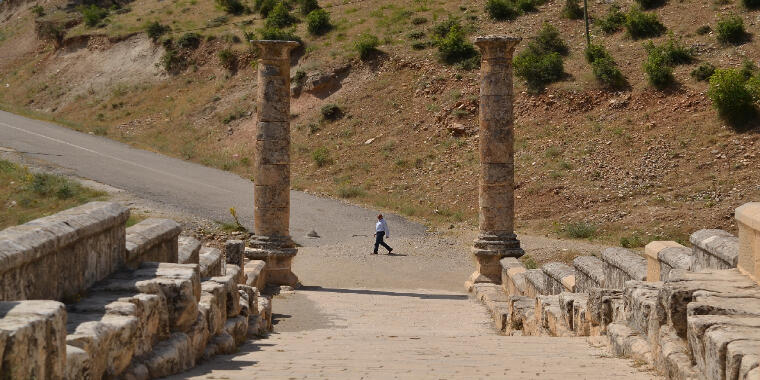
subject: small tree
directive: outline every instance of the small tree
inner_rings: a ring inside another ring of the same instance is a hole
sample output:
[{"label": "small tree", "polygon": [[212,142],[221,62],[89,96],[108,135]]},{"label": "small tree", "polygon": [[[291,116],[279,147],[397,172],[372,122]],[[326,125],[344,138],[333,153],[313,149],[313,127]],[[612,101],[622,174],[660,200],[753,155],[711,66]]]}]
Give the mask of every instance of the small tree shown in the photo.
[{"label": "small tree", "polygon": [[436,43],[442,61],[448,64],[453,64],[465,61],[474,57],[478,54],[473,45],[468,42],[465,37],[465,33],[459,25],[453,25],[445,37],[436,41]]},{"label": "small tree", "polygon": [[147,35],[155,42],[164,34],[170,30],[169,26],[163,25],[156,21],[148,23],[145,27]]},{"label": "small tree", "polygon": [[83,21],[87,27],[94,27],[100,24],[100,22],[108,16],[108,10],[101,8],[94,4],[87,6],[80,6],[79,10],[83,17]]},{"label": "small tree", "polygon": [[717,24],[717,38],[720,42],[738,45],[744,43],[746,40],[747,34],[741,17],[733,15],[735,16],[722,17]]},{"label": "small tree", "polygon": [[317,0],[299,0],[298,2],[300,6],[300,10],[301,14],[306,15],[310,13],[315,10],[320,9],[320,7]]},{"label": "small tree", "polygon": [[738,70],[728,69],[719,69],[709,78],[710,86],[708,91],[708,95],[721,116],[733,124],[743,124],[755,116],[756,112],[753,95],[751,91],[751,87],[747,87],[747,81],[744,77]]},{"label": "small tree", "polygon": [[569,54],[569,49],[566,43],[561,39],[559,31],[555,27],[548,23],[544,23],[538,34],[535,38],[534,43],[541,51],[548,52],[556,52],[563,56]]},{"label": "small tree", "polygon": [[511,20],[515,19],[520,15],[520,11],[514,2],[510,0],[488,0],[486,4],[485,9],[489,16],[491,18],[498,21]]},{"label": "small tree", "polygon": [[578,0],[566,0],[565,4],[562,10],[562,17],[570,19],[574,19],[574,20],[583,18],[584,11],[580,6]]},{"label": "small tree", "polygon": [[226,12],[237,15],[243,13],[245,6],[238,0],[215,0],[217,5]]},{"label": "small tree", "polygon": [[295,23],[296,19],[291,15],[286,5],[282,1],[277,3],[273,9],[267,15],[265,24],[267,27],[282,28],[289,26]]},{"label": "small tree", "polygon": [[332,27],[329,17],[329,13],[323,9],[318,9],[309,13],[306,18],[307,24],[307,28],[310,34],[317,35],[321,35],[327,33]]},{"label": "small tree", "polygon": [[645,13],[638,9],[635,8],[630,10],[626,17],[626,23],[625,25],[629,35],[634,39],[638,39],[656,37],[661,35],[666,31],[666,27],[660,22],[656,14],[652,13]]},{"label": "small tree", "polygon": [[354,43],[354,49],[358,52],[361,59],[364,60],[369,58],[371,54],[377,51],[377,46],[379,46],[379,39],[375,36],[371,34],[367,33],[361,33],[357,39]]}]

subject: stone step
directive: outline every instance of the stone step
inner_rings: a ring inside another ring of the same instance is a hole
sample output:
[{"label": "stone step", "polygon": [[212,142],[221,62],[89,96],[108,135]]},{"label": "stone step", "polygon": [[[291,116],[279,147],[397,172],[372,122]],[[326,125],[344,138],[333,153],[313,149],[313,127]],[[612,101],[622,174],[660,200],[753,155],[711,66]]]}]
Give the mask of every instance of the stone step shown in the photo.
[{"label": "stone step", "polygon": [[690,237],[690,242],[693,247],[693,258],[694,256],[693,270],[698,271],[709,269],[729,269],[734,268],[738,265],[739,249],[739,241],[737,237],[725,231],[717,229],[704,229],[694,232]]},{"label": "stone step", "polygon": [[[688,320],[688,343],[698,370],[709,378],[715,378],[720,379],[724,378],[733,379],[737,378],[745,355],[749,364],[760,352],[757,348],[760,343],[760,317],[737,316],[731,315],[689,315]],[[737,344],[732,347],[732,355],[727,355],[728,347],[740,341],[748,342],[746,345]],[[727,376],[730,372],[733,376]]]},{"label": "stone step", "polygon": [[180,236],[178,239],[178,263],[183,264],[199,264],[199,257],[201,246],[201,242],[193,237],[187,236]]},{"label": "stone step", "polygon": [[199,269],[201,278],[207,278],[222,275],[222,254],[220,250],[212,247],[202,247],[199,254]]},{"label": "stone step", "polygon": [[527,270],[518,259],[511,257],[506,257],[500,260],[500,264],[502,268],[502,287],[507,295],[524,295],[525,289],[525,277],[524,272]]},{"label": "stone step", "polygon": [[601,259],[604,264],[605,288],[622,289],[625,287],[625,282],[631,280],[645,281],[647,278],[647,260],[635,252],[624,248],[616,247],[607,248],[602,251]]},{"label": "stone step", "polygon": [[535,329],[536,320],[535,311],[536,302],[534,297],[520,296],[510,296],[507,302],[509,320],[505,332],[508,335],[522,334],[520,331],[527,329]]},{"label": "stone step", "polygon": [[0,360],[0,377],[10,379],[57,379],[64,378],[66,359],[65,330],[66,313],[63,303],[54,301],[31,300],[33,301],[18,301],[0,302]]},{"label": "stone step", "polygon": [[616,289],[592,288],[588,294],[587,306],[590,332],[590,336],[604,335],[609,324],[625,319],[624,306],[623,291]]},{"label": "stone step", "polygon": [[575,270],[576,280],[574,291],[581,293],[586,293],[593,288],[605,288],[604,282],[605,278],[604,273],[604,263],[599,259],[593,256],[578,256],[573,261],[573,266]]},{"label": "stone step", "polygon": [[589,336],[590,332],[590,323],[587,310],[588,295],[584,293],[574,293],[564,292],[559,294],[559,305],[564,323],[575,336]]},{"label": "stone step", "polygon": [[650,343],[654,343],[659,335],[660,326],[664,323],[660,318],[662,313],[658,311],[658,297],[664,283],[659,282],[627,281],[623,294],[625,319],[628,323],[628,326],[641,336],[647,339]]},{"label": "stone step", "polygon": [[560,336],[573,336],[572,332],[566,324],[562,316],[562,311],[560,306],[559,295],[545,295],[536,297],[535,315],[537,319],[535,331],[523,331],[527,335],[541,335]]},{"label": "stone step", "polygon": [[575,270],[571,267],[563,263],[555,262],[551,262],[542,266],[542,269],[546,275],[546,281],[549,292],[549,294],[559,294],[563,292],[573,292],[575,287]]},{"label": "stone step", "polygon": [[475,298],[483,303],[491,314],[493,323],[496,330],[500,332],[504,332],[509,318],[507,300],[508,302],[508,297],[500,285],[489,283],[478,283],[473,285],[472,290]]},{"label": "stone step", "polygon": [[654,360],[649,343],[644,338],[640,336],[623,322],[616,322],[607,325],[607,336],[609,337],[611,349],[615,355],[632,359],[640,364],[644,364],[650,367],[654,365]]},{"label": "stone step", "polygon": [[692,362],[688,345],[682,339],[678,337],[675,331],[671,326],[663,325],[660,329],[657,343],[653,348],[654,359],[657,364],[658,372],[664,374],[668,379],[687,380],[697,380],[702,378],[698,373]]}]

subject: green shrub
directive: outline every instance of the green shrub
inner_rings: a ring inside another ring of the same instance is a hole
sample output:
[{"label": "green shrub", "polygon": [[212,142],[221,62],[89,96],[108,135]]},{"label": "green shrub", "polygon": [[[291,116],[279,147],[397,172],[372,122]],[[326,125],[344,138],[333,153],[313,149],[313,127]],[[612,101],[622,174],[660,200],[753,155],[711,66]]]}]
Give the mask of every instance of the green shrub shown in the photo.
[{"label": "green shrub", "polygon": [[664,4],[666,0],[634,0],[644,9],[650,9],[658,7]]},{"label": "green shrub", "polygon": [[245,9],[244,5],[238,0],[215,0],[216,4],[223,10],[228,13],[238,15],[242,13]]},{"label": "green shrub", "polygon": [[661,45],[656,45],[650,41],[644,45],[646,52],[651,55],[653,54],[662,56],[665,64],[672,66],[691,63],[694,59],[694,49],[685,47],[682,43],[672,38]]},{"label": "green shrub", "polygon": [[647,58],[643,66],[644,70],[647,75],[649,83],[658,89],[662,89],[667,87],[674,83],[673,68],[668,62],[666,57],[660,49],[653,49],[648,52]]},{"label": "green shrub", "polygon": [[87,6],[80,6],[79,11],[82,15],[84,23],[88,27],[94,27],[99,25],[101,21],[105,19],[108,15],[108,10],[101,8],[94,4]]},{"label": "green shrub", "polygon": [[745,42],[747,38],[747,34],[743,23],[743,19],[739,16],[728,16],[720,19],[717,24],[717,38],[721,43],[740,44]]},{"label": "green shrub", "polygon": [[592,44],[586,49],[585,54],[586,60],[591,64],[593,73],[597,80],[607,87],[614,88],[618,88],[624,86],[626,82],[625,78],[614,60],[604,47],[605,46]]},{"label": "green shrub", "polygon": [[705,35],[711,32],[712,28],[708,25],[703,25],[696,30],[696,33],[699,35]]},{"label": "green shrub", "polygon": [[366,193],[361,187],[345,185],[343,185],[338,188],[338,196],[342,198],[354,198],[365,195]]},{"label": "green shrub", "polygon": [[625,236],[620,238],[620,245],[625,248],[637,248],[645,246],[646,244],[639,235],[635,234],[629,237],[625,237]]},{"label": "green shrub", "polygon": [[753,93],[755,86],[756,80],[748,86],[746,78],[740,71],[731,69],[717,69],[714,74],[710,77],[708,95],[712,101],[714,106],[718,111],[719,115],[734,124],[743,124],[755,116],[756,111],[754,101]]},{"label": "green shrub", "polygon": [[321,35],[327,33],[332,27],[329,17],[329,13],[323,9],[317,9],[308,14],[306,18],[307,25],[307,29],[311,34],[316,35]]},{"label": "green shrub", "polygon": [[747,60],[745,59],[740,70],[740,72],[746,80],[748,80],[755,75],[756,71],[757,71],[757,67],[751,60]]},{"label": "green shrub", "polygon": [[293,41],[302,42],[301,38],[289,30],[283,30],[279,28],[271,27],[264,27],[266,28],[259,29],[258,32],[260,35],[262,40],[272,40]]},{"label": "green shrub", "polygon": [[59,199],[69,199],[82,193],[84,189],[82,188],[80,184],[70,181],[64,177],[45,173],[35,173],[32,177],[28,190],[30,190],[36,194],[42,196],[54,196]]},{"label": "green shrub", "polygon": [[656,14],[643,12],[640,10],[635,8],[630,10],[626,17],[626,21],[625,26],[629,35],[635,39],[648,38],[660,36],[665,32],[666,28],[659,20]]},{"label": "green shrub", "polygon": [[420,39],[424,37],[425,35],[426,34],[422,31],[413,31],[408,34],[408,38],[413,39]]},{"label": "green shrub", "polygon": [[318,167],[322,167],[328,165],[332,163],[332,159],[330,158],[329,151],[324,147],[320,147],[311,152],[311,155],[313,160]]},{"label": "green shrub", "polygon": [[293,24],[297,21],[290,13],[287,7],[284,2],[278,2],[272,10],[267,14],[265,24],[267,27],[282,28],[289,26]]},{"label": "green shrub", "polygon": [[[224,15],[222,15],[214,18],[206,22],[206,26],[211,27],[216,27],[220,26],[224,24],[229,20],[228,16]],[[208,37],[214,37],[210,35],[209,35]]]},{"label": "green shrub", "polygon": [[424,17],[416,17],[411,20],[413,25],[419,25],[427,23],[428,19]]},{"label": "green shrub", "polygon": [[465,34],[461,27],[455,24],[449,31],[444,38],[437,40],[436,43],[441,60],[448,64],[453,64],[463,62],[477,56],[477,52],[472,44],[467,41]]},{"label": "green shrub", "polygon": [[691,72],[691,76],[695,78],[698,81],[707,81],[714,73],[716,69],[715,66],[707,62],[701,64]]},{"label": "green shrub", "polygon": [[432,34],[432,39],[441,39],[445,37],[450,31],[454,26],[461,28],[461,25],[459,19],[455,17],[449,17],[448,19],[437,24],[433,27]]},{"label": "green shrub", "polygon": [[300,7],[300,11],[302,15],[307,15],[312,12],[316,10],[320,9],[320,7],[317,0],[299,0],[298,2]]},{"label": "green shrub", "polygon": [[747,8],[751,9],[755,9],[760,7],[760,0],[742,0],[743,5]]},{"label": "green shrub", "polygon": [[229,70],[235,70],[237,63],[237,57],[234,52],[228,49],[224,49],[218,52],[218,56],[221,66]]},{"label": "green shrub", "polygon": [[626,22],[626,15],[621,11],[619,6],[613,4],[608,11],[604,18],[594,21],[604,33],[608,34],[612,34],[622,29]]},{"label": "green shrub", "polygon": [[161,24],[155,21],[148,23],[145,27],[147,35],[155,42],[164,34],[170,30],[170,27]]},{"label": "green shrub", "polygon": [[566,224],[564,231],[567,236],[571,238],[581,239],[585,239],[593,237],[596,233],[596,227],[592,224],[584,222],[574,222]]},{"label": "green shrub", "polygon": [[261,16],[266,18],[279,2],[278,0],[254,0],[254,10],[258,11]]},{"label": "green shrub", "polygon": [[45,15],[44,9],[43,7],[39,5],[35,5],[35,6],[31,8],[31,12],[37,16],[37,17],[41,17]]},{"label": "green shrub", "polygon": [[554,52],[550,53],[542,53],[528,47],[515,57],[513,63],[515,75],[525,80],[530,90],[536,92],[543,90],[546,84],[558,81],[564,76],[564,66],[562,58],[560,54]]},{"label": "green shrub", "polygon": [[61,44],[65,36],[65,32],[64,28],[60,25],[56,23],[52,22],[40,22],[37,32],[40,38],[53,41],[57,45]]},{"label": "green shrub", "polygon": [[418,42],[420,41],[412,43],[411,47],[415,50],[423,50],[428,48],[429,46],[430,45],[426,42]]},{"label": "green shrub", "polygon": [[603,45],[593,44],[586,48],[584,53],[587,63],[593,63],[595,60],[603,58],[610,58],[610,56],[606,49]]},{"label": "green shrub", "polygon": [[579,4],[579,0],[566,0],[563,8],[561,13],[563,18],[574,19],[579,19],[583,18],[584,14],[583,8]]},{"label": "green shrub", "polygon": [[379,39],[374,35],[367,33],[361,33],[358,37],[354,44],[354,49],[358,52],[361,59],[364,60],[369,58],[373,53],[377,51],[377,46],[379,46]]},{"label": "green shrub", "polygon": [[533,44],[536,47],[542,52],[555,52],[561,55],[566,55],[569,53],[569,49],[566,43],[561,39],[559,31],[555,27],[548,23],[544,23],[538,34],[535,38]]},{"label": "green shrub", "polygon": [[524,13],[536,12],[539,11],[537,7],[542,4],[538,1],[534,0],[517,0],[516,5],[519,10]]},{"label": "green shrub", "polygon": [[525,268],[528,269],[536,269],[538,268],[538,264],[536,262],[534,258],[529,255],[524,255],[521,259]]},{"label": "green shrub", "polygon": [[488,14],[492,19],[500,21],[509,20],[514,20],[520,15],[520,11],[512,0],[488,0],[486,4],[485,9]]},{"label": "green shrub", "polygon": [[188,32],[179,37],[177,41],[177,45],[182,48],[189,49],[194,49],[198,47],[200,43],[201,36],[197,33],[192,32]]},{"label": "green shrub", "polygon": [[344,113],[342,109],[338,105],[334,104],[327,104],[322,106],[320,110],[323,120],[335,121],[343,117]]}]

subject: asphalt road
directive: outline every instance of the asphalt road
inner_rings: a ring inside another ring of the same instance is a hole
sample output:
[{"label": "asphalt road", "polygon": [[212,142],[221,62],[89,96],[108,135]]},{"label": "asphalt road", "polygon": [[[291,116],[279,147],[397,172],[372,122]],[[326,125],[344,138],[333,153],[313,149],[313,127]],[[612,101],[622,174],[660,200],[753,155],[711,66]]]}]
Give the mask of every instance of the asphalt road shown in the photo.
[{"label": "asphalt road", "polygon": [[[139,149],[102,137],[82,133],[50,123],[39,121],[0,111],[0,147],[11,148],[33,158],[42,160],[66,169],[78,177],[89,179],[128,191],[140,197],[160,203],[200,217],[221,221],[231,221],[228,208],[235,207],[243,224],[251,230],[253,225],[253,183],[234,174]],[[306,246],[336,243],[355,235],[371,235],[374,231],[374,224],[377,211],[348,204],[337,200],[322,198],[291,190],[291,236],[299,243]],[[424,234],[425,227],[388,213],[387,217],[391,230],[391,236],[405,237]],[[319,234],[321,239],[308,239],[305,235],[314,228]]]}]

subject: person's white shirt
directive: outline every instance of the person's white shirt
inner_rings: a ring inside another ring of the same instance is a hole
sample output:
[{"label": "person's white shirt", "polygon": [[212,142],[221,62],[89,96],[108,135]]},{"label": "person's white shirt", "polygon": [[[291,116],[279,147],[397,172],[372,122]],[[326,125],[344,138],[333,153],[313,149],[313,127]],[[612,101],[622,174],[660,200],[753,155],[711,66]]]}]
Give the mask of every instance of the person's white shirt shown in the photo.
[{"label": "person's white shirt", "polygon": [[376,224],[376,232],[385,232],[385,237],[389,237],[389,229],[385,219],[380,219]]}]

